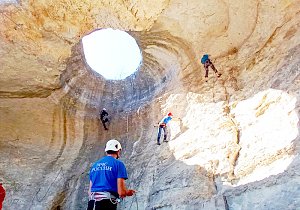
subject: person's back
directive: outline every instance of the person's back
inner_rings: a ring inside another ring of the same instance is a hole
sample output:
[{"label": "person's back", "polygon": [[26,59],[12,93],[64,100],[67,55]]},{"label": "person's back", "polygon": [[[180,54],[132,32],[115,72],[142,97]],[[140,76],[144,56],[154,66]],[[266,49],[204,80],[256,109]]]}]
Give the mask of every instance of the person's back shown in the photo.
[{"label": "person's back", "polygon": [[126,168],[123,162],[119,160],[120,154],[122,148],[121,145],[118,141],[113,139],[108,141],[106,145],[105,151],[107,155],[94,163],[91,168],[90,172],[89,201],[87,210],[116,210],[119,197],[123,198],[127,196],[132,196],[136,191],[126,188],[125,181],[128,178]]},{"label": "person's back", "polygon": [[125,166],[123,162],[114,158],[115,157],[109,156],[105,156],[93,164],[93,165],[90,171],[90,180],[91,180],[93,184],[91,188],[91,192],[110,192],[114,194],[114,196],[118,197],[117,182],[116,183],[117,178],[122,178],[127,179],[127,174]]},{"label": "person's back", "polygon": [[167,125],[170,120],[171,122],[172,118],[173,117],[166,115],[168,116],[166,116],[160,121],[160,125]]},{"label": "person's back", "polygon": [[107,119],[108,113],[106,110],[107,109],[103,109],[100,114],[101,120],[103,120]]},{"label": "person's back", "polygon": [[201,59],[201,63],[204,64],[205,64],[208,59],[209,61],[209,56],[206,54],[204,54]]}]

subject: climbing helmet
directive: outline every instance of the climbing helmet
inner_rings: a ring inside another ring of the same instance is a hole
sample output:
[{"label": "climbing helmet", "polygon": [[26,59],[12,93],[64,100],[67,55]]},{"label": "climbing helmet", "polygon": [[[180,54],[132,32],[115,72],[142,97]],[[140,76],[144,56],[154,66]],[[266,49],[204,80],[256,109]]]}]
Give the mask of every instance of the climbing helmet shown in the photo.
[{"label": "climbing helmet", "polygon": [[118,150],[122,149],[120,142],[114,139],[110,140],[106,143],[105,152],[110,151],[120,151]]}]

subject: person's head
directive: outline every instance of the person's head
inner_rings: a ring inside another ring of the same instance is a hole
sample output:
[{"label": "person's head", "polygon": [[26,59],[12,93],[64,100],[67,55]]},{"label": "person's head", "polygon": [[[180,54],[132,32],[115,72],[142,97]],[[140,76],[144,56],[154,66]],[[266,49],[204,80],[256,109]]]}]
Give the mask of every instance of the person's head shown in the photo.
[{"label": "person's head", "polygon": [[169,117],[173,117],[173,115],[170,111],[168,114]]},{"label": "person's head", "polygon": [[106,108],[101,109],[104,111],[106,111]]},{"label": "person's head", "polygon": [[110,140],[106,143],[105,151],[106,153],[111,155],[115,154],[117,156],[117,160],[120,156],[120,153],[122,148],[120,142],[114,139]]}]

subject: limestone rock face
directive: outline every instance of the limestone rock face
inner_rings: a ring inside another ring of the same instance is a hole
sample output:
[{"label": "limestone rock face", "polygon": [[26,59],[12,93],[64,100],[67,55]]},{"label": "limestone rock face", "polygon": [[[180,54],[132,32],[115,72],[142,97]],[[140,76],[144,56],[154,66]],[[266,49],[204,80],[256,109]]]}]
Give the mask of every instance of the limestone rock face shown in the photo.
[{"label": "limestone rock face", "polygon": [[[40,0],[0,1],[0,178],[8,192],[3,209],[85,209],[87,204],[88,176],[90,165],[104,154],[105,141],[114,138],[119,139],[123,146],[122,159],[127,166],[129,177],[126,184],[137,191],[136,197],[127,198],[119,205],[121,209],[175,209],[182,210],[241,209],[245,210],[260,209],[300,209],[300,172],[299,168],[300,112],[300,5],[298,0],[264,0],[196,1],[162,0],[150,1],[146,0],[128,1],[107,0],[97,1]],[[126,31],[136,39],[143,56],[143,63],[136,73],[121,81],[108,81],[94,71],[86,64],[80,39],[85,35],[102,28],[112,28]],[[169,111],[173,111],[174,119],[168,124],[168,142],[156,146],[157,128],[153,126]],[[213,62],[222,75],[219,79],[210,70],[208,82],[204,80],[204,69],[199,60],[204,53],[210,54]],[[109,132],[104,131],[99,120],[99,112],[104,106],[112,116]]]}]

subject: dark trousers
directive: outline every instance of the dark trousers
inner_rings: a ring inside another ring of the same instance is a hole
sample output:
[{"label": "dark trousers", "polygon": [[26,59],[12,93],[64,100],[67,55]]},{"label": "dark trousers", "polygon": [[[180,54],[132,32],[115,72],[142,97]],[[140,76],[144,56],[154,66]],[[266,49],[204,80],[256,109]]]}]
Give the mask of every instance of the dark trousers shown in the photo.
[{"label": "dark trousers", "polygon": [[206,72],[205,73],[205,77],[208,77],[208,75],[209,68],[210,66],[217,75],[218,71],[217,70],[211,61],[209,60],[208,60],[204,63],[204,67]]},{"label": "dark trousers", "polygon": [[106,122],[108,122],[108,119],[102,119],[101,121],[105,130],[109,130],[108,129],[106,126]]},{"label": "dark trousers", "polygon": [[166,141],[167,135],[167,131],[166,126],[160,125],[158,129],[158,133],[157,142],[160,143],[160,139],[162,130],[164,131],[164,141]]},{"label": "dark trousers", "polygon": [[[110,200],[111,199],[104,199],[100,201],[96,201],[96,204],[94,200],[91,200],[88,202],[88,206],[87,210],[117,210],[117,204],[113,204]],[[95,209],[94,207],[95,204]]]}]

